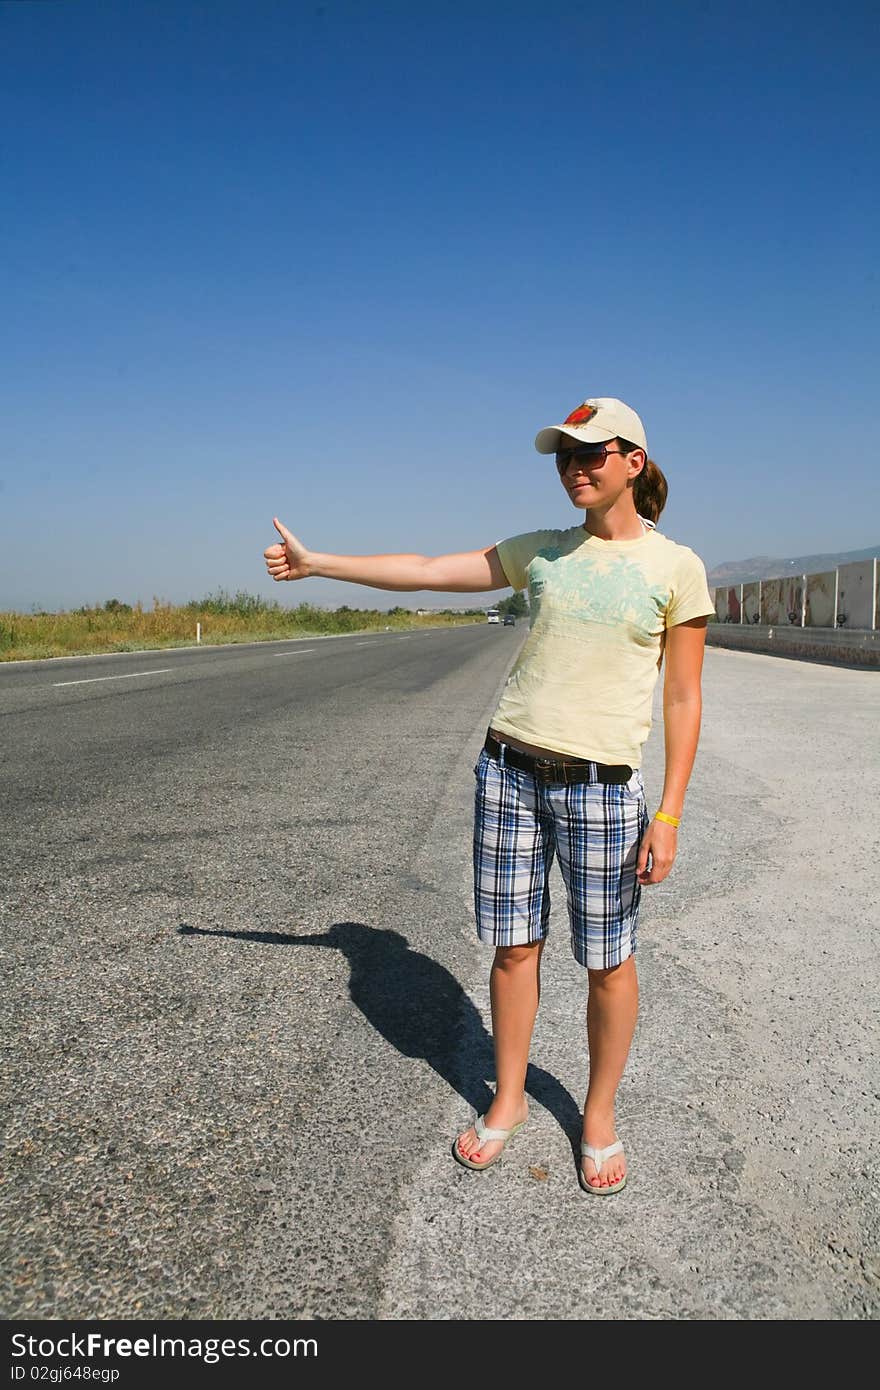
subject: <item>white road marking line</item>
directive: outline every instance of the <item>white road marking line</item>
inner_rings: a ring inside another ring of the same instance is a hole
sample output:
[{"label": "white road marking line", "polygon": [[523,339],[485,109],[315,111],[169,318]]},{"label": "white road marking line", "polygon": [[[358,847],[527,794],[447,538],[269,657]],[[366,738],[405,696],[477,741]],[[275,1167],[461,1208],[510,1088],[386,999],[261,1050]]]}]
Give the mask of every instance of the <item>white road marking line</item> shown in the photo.
[{"label": "white road marking line", "polygon": [[106,680],[131,678],[171,672],[174,668],[161,668],[155,670],[94,678],[87,678],[73,681],[52,683],[56,687],[74,685],[84,683],[92,683]]},{"label": "white road marking line", "polygon": [[283,653],[278,653],[272,654],[276,657],[280,657],[299,656],[313,652],[316,649],[307,649],[300,651],[294,651]]}]

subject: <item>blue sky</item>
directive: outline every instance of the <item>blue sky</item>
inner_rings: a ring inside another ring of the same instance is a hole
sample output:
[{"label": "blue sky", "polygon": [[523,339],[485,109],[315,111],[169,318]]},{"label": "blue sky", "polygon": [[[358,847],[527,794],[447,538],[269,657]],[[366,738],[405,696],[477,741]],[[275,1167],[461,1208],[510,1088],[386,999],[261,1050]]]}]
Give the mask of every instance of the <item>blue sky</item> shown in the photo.
[{"label": "blue sky", "polygon": [[312,548],[346,553],[467,551],[522,531],[580,520],[532,439],[589,395],[617,395],[638,409],[671,494],[659,528],[715,565],[728,559],[862,548],[880,541],[877,474],[878,15],[876,4],[559,4],[281,3],[277,0],[127,0],[123,3],[0,2],[0,303],[0,609],[63,608],[107,599],[187,601],[224,587],[294,602],[415,605],[424,599],[315,579],[284,586],[269,581],[262,556],[276,514]]}]

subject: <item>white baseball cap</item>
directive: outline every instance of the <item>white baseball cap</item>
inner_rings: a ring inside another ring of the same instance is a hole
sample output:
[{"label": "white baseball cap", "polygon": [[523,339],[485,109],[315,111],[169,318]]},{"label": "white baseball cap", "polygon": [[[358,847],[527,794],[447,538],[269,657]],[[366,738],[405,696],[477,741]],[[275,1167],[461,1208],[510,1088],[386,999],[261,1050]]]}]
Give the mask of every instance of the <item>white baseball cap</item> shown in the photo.
[{"label": "white baseball cap", "polygon": [[615,438],[621,438],[643,448],[647,452],[647,440],[643,425],[637,413],[620,400],[613,398],[590,398],[579,405],[562,424],[544,428],[536,435],[535,448],[542,454],[556,453],[560,446],[560,439],[563,435],[586,443],[599,443]]}]

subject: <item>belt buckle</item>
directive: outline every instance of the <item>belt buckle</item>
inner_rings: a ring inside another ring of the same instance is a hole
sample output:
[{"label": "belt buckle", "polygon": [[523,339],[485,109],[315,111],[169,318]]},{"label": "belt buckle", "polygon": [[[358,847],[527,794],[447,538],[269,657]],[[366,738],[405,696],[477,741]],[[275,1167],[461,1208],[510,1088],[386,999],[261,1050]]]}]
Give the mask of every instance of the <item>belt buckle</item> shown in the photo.
[{"label": "belt buckle", "polygon": [[552,775],[558,764],[553,760],[545,758],[535,758],[535,764],[534,775],[539,782],[543,785],[547,785],[556,779]]}]

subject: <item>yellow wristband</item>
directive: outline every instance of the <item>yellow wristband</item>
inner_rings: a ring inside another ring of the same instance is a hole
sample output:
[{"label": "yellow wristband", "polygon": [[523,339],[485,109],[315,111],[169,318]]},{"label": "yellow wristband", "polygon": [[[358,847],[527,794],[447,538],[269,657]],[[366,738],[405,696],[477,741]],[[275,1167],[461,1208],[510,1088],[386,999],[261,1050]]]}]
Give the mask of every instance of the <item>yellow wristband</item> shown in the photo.
[{"label": "yellow wristband", "polygon": [[677,827],[680,825],[681,817],[674,817],[658,810],[655,814],[655,819],[663,821]]}]

